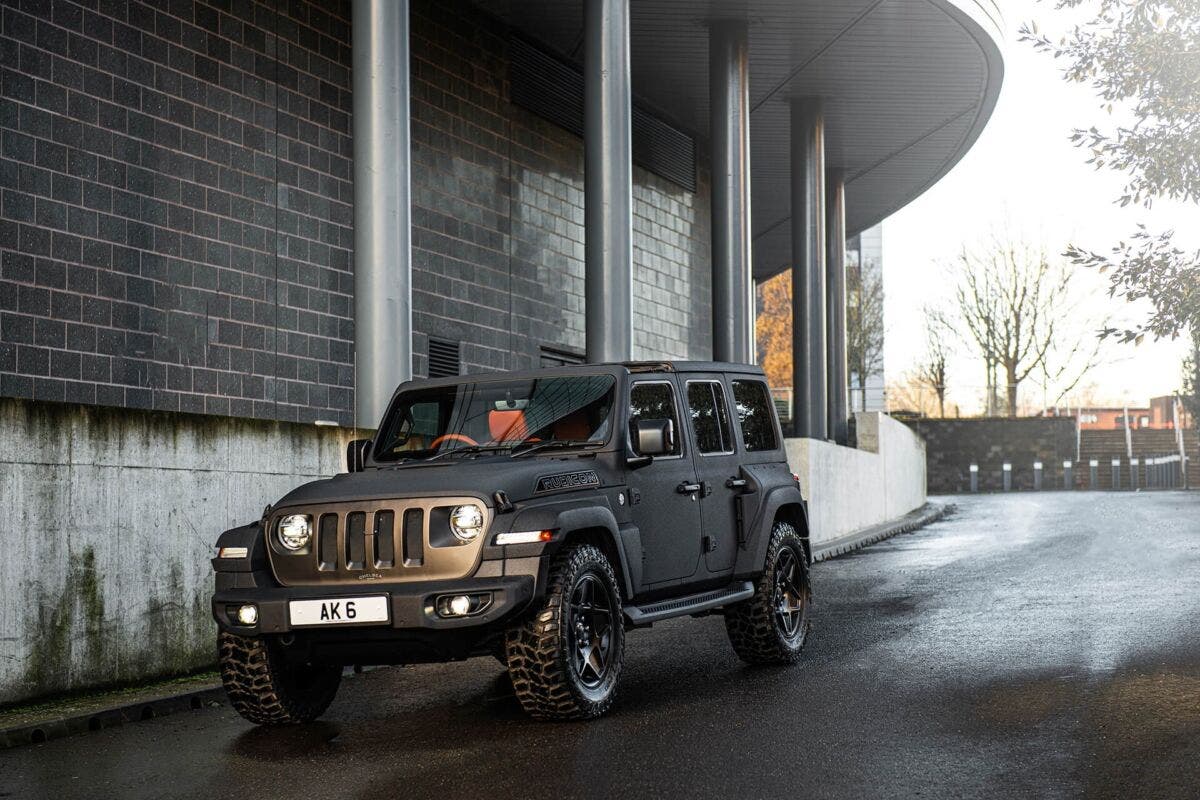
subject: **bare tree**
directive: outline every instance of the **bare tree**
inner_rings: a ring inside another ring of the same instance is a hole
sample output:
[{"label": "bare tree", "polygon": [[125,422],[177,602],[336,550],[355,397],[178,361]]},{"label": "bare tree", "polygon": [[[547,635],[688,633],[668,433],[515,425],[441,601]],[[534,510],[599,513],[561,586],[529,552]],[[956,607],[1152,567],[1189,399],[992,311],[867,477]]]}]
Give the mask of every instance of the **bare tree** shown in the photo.
[{"label": "bare tree", "polygon": [[1084,333],[1085,322],[1094,330],[1104,323],[1089,323],[1083,314],[1078,294],[1069,285],[1070,273],[1060,265],[1051,263],[1044,249],[995,236],[983,248],[964,248],[956,261],[955,300],[968,343],[979,349],[987,376],[989,414],[997,413],[999,380],[1004,380],[1004,412],[1009,415],[1017,414],[1019,386],[1035,372],[1043,378],[1043,385],[1059,388],[1059,399],[1075,387],[1097,362],[1100,342]]},{"label": "bare tree", "polygon": [[940,418],[945,418],[945,401],[947,389],[947,363],[950,352],[950,328],[943,313],[927,306],[924,310],[927,340],[924,358],[917,368],[916,379],[930,389],[937,398],[938,414]]},{"label": "bare tree", "polygon": [[868,378],[882,369],[884,337],[883,293],[882,281],[877,272],[859,266],[847,268],[847,359],[851,388],[857,386],[858,394],[865,405],[865,388]]},{"label": "bare tree", "polygon": [[937,407],[938,399],[925,380],[914,371],[906,371],[896,378],[888,382],[886,392],[888,413],[899,415],[914,415],[918,417],[930,417]]}]

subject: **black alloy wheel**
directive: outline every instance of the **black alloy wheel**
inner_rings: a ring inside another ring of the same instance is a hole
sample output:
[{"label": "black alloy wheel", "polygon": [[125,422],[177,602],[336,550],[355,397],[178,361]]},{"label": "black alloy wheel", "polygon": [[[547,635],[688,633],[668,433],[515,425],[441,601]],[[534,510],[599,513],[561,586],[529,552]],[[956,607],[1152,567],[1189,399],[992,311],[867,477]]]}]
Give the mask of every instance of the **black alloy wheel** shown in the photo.
[{"label": "black alloy wheel", "polygon": [[783,547],[778,550],[775,567],[773,604],[775,611],[777,624],[783,637],[789,642],[794,642],[801,633],[805,623],[809,593],[806,584],[802,585],[803,576],[796,553],[791,547]]},{"label": "black alloy wheel", "polygon": [[608,673],[613,644],[613,630],[617,623],[608,590],[603,584],[599,576],[589,572],[580,576],[572,590],[570,602],[570,626],[568,630],[568,650],[572,654],[573,668],[580,683],[590,691],[602,686]]},{"label": "black alloy wheel", "polygon": [[515,695],[525,711],[535,718],[553,720],[594,718],[606,712],[612,704],[621,673],[624,651],[624,620],[618,583],[611,563],[600,549],[590,543],[565,547],[550,562],[545,597],[506,631],[505,652]]},{"label": "black alloy wheel", "polygon": [[799,661],[811,624],[812,590],[803,540],[792,524],[779,519],[773,526],[763,569],[755,582],[755,593],[751,598],[726,607],[724,611],[727,632],[731,643],[741,660],[754,664],[787,664]]}]

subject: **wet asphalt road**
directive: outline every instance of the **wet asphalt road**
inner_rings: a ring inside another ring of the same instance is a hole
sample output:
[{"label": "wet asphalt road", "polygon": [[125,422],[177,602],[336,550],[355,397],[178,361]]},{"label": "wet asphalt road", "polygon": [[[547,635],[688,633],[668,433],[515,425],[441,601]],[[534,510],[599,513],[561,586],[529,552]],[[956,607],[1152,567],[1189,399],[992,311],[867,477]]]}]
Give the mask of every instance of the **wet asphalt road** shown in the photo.
[{"label": "wet asphalt road", "polygon": [[457,664],[379,670],[347,681],[324,722],[289,730],[253,729],[227,708],[205,709],[0,753],[0,797],[56,798],[483,798],[540,796],[890,798],[1035,797],[1200,798],[1200,492],[1144,494],[1047,494],[960,498],[952,518],[814,568],[817,614],[803,664],[793,668],[746,668],[732,655],[720,619],[681,620],[630,634],[621,694],[611,715],[594,723],[540,724],[523,718],[498,664],[488,658]]}]

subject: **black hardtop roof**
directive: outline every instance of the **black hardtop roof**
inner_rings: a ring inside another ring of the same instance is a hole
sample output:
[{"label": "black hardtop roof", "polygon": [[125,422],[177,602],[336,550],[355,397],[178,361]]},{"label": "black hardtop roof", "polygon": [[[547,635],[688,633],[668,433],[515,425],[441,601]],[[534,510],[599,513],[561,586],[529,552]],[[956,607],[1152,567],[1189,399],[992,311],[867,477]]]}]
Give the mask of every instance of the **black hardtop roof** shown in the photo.
[{"label": "black hardtop roof", "polygon": [[723,372],[760,375],[764,373],[761,366],[734,362],[693,361],[630,361],[620,363],[619,366],[624,366],[630,373],[653,372]]},{"label": "black hardtop roof", "polygon": [[725,373],[764,376],[761,366],[731,362],[691,361],[628,361],[562,365],[529,370],[485,372],[434,378],[415,378],[398,386],[396,393],[412,383],[433,386],[442,386],[468,382],[476,382],[543,378],[549,375],[595,374],[600,373],[616,374],[679,373]]}]

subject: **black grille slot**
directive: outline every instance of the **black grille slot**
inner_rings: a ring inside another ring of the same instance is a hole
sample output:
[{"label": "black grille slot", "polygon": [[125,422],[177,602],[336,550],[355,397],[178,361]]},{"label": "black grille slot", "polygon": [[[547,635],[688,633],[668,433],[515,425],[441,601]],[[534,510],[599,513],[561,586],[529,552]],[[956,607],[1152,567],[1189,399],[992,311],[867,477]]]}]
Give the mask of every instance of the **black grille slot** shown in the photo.
[{"label": "black grille slot", "polygon": [[365,540],[365,512],[353,512],[347,515],[346,530],[346,569],[361,570],[365,568],[366,553]]},{"label": "black grille slot", "polygon": [[423,565],[423,532],[424,514],[422,509],[414,508],[405,511],[403,519],[403,563],[405,567],[417,567]]},{"label": "black grille slot", "polygon": [[460,346],[458,342],[454,342],[430,338],[428,342],[428,377],[432,378],[456,376],[460,374],[461,369]]},{"label": "black grille slot", "polygon": [[[577,67],[527,40],[515,37],[510,40],[510,78],[512,102],[579,136],[583,136],[583,75]],[[696,159],[694,138],[635,103],[632,108],[631,131],[632,159],[635,164],[675,183],[691,193],[696,191]]]},{"label": "black grille slot", "polygon": [[319,560],[318,569],[323,570],[337,570],[337,532],[338,516],[334,514],[324,514],[320,519],[318,537],[318,554]]},{"label": "black grille slot", "polygon": [[395,564],[394,515],[393,511],[388,510],[376,512],[374,523],[374,538],[375,546],[374,551],[376,568],[392,568]]}]

